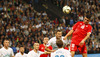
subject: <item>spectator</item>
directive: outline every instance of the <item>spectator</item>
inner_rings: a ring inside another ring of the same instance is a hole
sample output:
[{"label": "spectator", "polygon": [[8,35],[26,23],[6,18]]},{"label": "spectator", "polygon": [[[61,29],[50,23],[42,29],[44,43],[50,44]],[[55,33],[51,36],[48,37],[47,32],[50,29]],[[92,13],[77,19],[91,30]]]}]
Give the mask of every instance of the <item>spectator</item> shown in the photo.
[{"label": "spectator", "polygon": [[70,21],[66,15],[65,21],[66,19],[66,24],[64,25],[68,26]]},{"label": "spectator", "polygon": [[12,48],[15,55],[17,52],[17,50],[14,44],[13,45],[11,48]]},{"label": "spectator", "polygon": [[57,18],[55,18],[54,23],[55,24],[59,24],[59,22]]},{"label": "spectator", "polygon": [[96,50],[96,53],[100,53],[100,51],[98,47]]},{"label": "spectator", "polygon": [[72,17],[71,16],[70,23],[71,28],[72,27],[74,23],[74,21]]},{"label": "spectator", "polygon": [[66,24],[66,20],[65,19],[63,15],[60,21],[61,25],[62,23]]}]

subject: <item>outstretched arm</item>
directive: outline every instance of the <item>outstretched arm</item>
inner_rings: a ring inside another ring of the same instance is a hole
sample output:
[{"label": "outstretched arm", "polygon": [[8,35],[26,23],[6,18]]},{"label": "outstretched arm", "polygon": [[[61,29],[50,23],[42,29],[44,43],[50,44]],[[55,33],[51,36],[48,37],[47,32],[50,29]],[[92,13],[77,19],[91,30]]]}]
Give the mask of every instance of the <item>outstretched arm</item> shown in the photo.
[{"label": "outstretched arm", "polygon": [[54,52],[54,50],[49,50],[51,49],[47,48],[47,46],[45,46],[45,50],[49,52]]},{"label": "outstretched arm", "polygon": [[80,22],[78,22],[72,27],[72,31],[71,29],[64,38],[65,41],[69,35],[70,36],[74,31],[75,31],[77,27]]},{"label": "outstretched arm", "polygon": [[44,52],[44,54],[50,54],[52,52],[46,52],[48,51]]},{"label": "outstretched arm", "polygon": [[69,35],[70,36],[74,31],[73,28],[72,30],[70,30],[64,38],[65,41]]}]

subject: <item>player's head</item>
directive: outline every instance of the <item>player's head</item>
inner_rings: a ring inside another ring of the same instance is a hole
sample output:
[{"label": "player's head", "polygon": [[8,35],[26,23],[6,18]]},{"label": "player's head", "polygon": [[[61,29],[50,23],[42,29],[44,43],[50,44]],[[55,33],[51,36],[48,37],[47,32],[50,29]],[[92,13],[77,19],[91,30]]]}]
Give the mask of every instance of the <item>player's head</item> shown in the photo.
[{"label": "player's head", "polygon": [[39,49],[39,43],[34,43],[34,49],[37,50]]},{"label": "player's head", "polygon": [[57,44],[58,48],[62,48],[63,46],[63,41],[59,39],[59,40],[56,41],[56,46]]},{"label": "player's head", "polygon": [[24,46],[20,46],[20,52],[23,53],[24,53]]},{"label": "player's head", "polygon": [[8,39],[4,39],[4,43],[3,41],[4,47],[8,48],[9,46],[9,40]]},{"label": "player's head", "polygon": [[86,15],[84,18],[84,23],[87,24],[89,23],[91,19],[91,15]]},{"label": "player's head", "polygon": [[56,38],[59,39],[62,37],[62,31],[61,30],[57,30],[55,34]]},{"label": "player's head", "polygon": [[43,42],[45,44],[47,44],[49,39],[48,37],[44,37]]}]

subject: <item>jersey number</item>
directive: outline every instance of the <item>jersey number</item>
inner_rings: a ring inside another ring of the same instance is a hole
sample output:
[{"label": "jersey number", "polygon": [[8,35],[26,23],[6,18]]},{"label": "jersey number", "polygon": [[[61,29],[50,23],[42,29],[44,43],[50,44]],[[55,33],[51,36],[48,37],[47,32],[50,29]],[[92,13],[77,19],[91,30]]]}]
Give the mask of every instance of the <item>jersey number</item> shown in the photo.
[{"label": "jersey number", "polygon": [[81,28],[84,29],[85,25],[82,25]]},{"label": "jersey number", "polygon": [[63,55],[59,55],[61,56],[56,55],[55,57],[66,57]]}]

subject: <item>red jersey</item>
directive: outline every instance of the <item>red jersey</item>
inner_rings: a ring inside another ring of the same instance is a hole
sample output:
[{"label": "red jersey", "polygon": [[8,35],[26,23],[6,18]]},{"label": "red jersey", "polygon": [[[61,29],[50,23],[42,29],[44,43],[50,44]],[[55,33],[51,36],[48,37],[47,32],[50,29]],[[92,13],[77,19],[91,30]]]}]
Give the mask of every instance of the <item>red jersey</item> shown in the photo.
[{"label": "red jersey", "polygon": [[72,29],[74,30],[73,34],[72,35],[72,42],[76,44],[76,45],[80,45],[78,44],[86,37],[87,33],[90,33],[91,35],[92,27],[90,24],[86,24],[82,21],[80,21],[78,22],[74,25]]},{"label": "red jersey", "polygon": [[[39,47],[39,50],[43,52],[45,51],[45,47],[42,43]],[[43,54],[39,56],[42,57],[46,57],[51,56],[47,54]],[[52,46],[47,47],[51,50],[52,50]]]},{"label": "red jersey", "polygon": [[70,50],[68,49],[70,48],[66,47],[63,49]]}]

